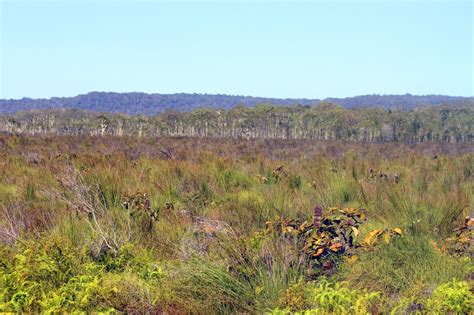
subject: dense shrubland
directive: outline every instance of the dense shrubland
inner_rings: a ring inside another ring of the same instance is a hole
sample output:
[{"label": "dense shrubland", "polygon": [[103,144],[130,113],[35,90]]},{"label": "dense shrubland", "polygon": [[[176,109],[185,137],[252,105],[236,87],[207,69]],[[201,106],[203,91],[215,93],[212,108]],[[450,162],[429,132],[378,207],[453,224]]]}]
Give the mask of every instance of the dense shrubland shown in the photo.
[{"label": "dense shrubland", "polygon": [[40,134],[49,133],[65,135],[103,135],[148,137],[165,136],[181,136],[225,138],[305,139],[318,140],[343,140],[373,142],[408,142],[412,143],[429,142],[472,143],[474,139],[474,107],[472,102],[466,102],[466,105],[429,107],[412,111],[388,110],[373,108],[365,108],[354,110],[345,109],[330,103],[322,103],[316,106],[303,106],[283,107],[267,105],[258,105],[253,108],[243,107],[236,107],[229,110],[199,109],[189,112],[168,111],[155,116],[130,116],[73,110],[34,111],[17,113],[11,116],[0,116],[0,131],[19,133]]},{"label": "dense shrubland", "polygon": [[254,140],[190,138],[159,138],[46,136],[3,135],[0,140],[0,312],[117,312],[180,313],[367,314],[388,313],[467,314],[473,311],[473,270],[474,148],[469,144],[423,143],[415,145],[387,143],[383,144],[297,140]]}]

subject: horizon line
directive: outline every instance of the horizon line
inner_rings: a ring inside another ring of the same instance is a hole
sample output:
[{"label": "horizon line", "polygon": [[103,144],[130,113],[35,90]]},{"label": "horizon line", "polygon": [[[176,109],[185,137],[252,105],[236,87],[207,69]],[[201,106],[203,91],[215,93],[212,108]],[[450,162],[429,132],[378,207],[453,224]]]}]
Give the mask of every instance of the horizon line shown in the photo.
[{"label": "horizon line", "polygon": [[283,97],[263,96],[259,96],[239,94],[216,93],[198,92],[178,92],[168,93],[152,92],[130,91],[125,92],[109,91],[101,91],[93,90],[88,92],[76,94],[71,96],[61,96],[39,97],[32,97],[24,96],[20,98],[0,98],[3,101],[17,101],[26,99],[37,100],[48,100],[60,98],[72,98],[95,93],[108,94],[135,94],[158,95],[195,95],[218,96],[240,97],[253,98],[279,99],[282,100],[316,100],[321,101],[329,99],[344,99],[365,96],[412,96],[416,97],[437,96],[441,96],[457,98],[474,98],[474,95],[466,96],[468,95],[460,95],[438,94],[434,93],[428,94],[414,94],[410,93],[388,94],[383,93],[361,94],[356,95],[339,97],[333,96],[329,96],[321,98],[317,97]]}]

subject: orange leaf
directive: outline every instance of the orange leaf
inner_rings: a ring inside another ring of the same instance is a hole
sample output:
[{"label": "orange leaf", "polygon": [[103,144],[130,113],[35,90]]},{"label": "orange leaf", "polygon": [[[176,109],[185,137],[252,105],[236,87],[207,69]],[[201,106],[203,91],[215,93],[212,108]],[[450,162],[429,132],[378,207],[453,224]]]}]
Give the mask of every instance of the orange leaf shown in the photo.
[{"label": "orange leaf", "polygon": [[210,226],[205,226],[204,228],[204,232],[207,234],[212,234],[216,232],[216,229],[214,227]]},{"label": "orange leaf", "polygon": [[334,243],[329,247],[332,251],[336,252],[343,246],[342,243]]},{"label": "orange leaf", "polygon": [[316,257],[317,257],[323,253],[324,249],[322,248],[318,248],[318,250],[312,255]]}]

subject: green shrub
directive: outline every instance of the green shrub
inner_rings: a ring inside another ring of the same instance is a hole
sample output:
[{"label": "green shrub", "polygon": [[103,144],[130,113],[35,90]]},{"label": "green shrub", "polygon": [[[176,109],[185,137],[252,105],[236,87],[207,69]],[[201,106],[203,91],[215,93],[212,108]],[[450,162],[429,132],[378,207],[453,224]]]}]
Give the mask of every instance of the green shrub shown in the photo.
[{"label": "green shrub", "polygon": [[474,295],[472,292],[468,282],[464,281],[459,281],[453,280],[452,282],[443,284],[436,288],[432,295],[426,304],[427,311],[432,313],[445,314],[449,313],[454,314],[469,314],[473,312],[474,308]]},{"label": "green shrub", "polygon": [[155,309],[157,303],[167,298],[163,284],[164,272],[162,267],[151,259],[141,251],[136,256],[133,246],[129,244],[121,248],[116,255],[107,254],[101,260],[92,261],[84,254],[88,251],[74,250],[63,239],[52,237],[34,241],[24,242],[17,245],[16,252],[2,247],[0,259],[0,312],[68,313],[73,312],[109,312],[115,309],[128,312],[136,312],[151,311]]},{"label": "green shrub", "polygon": [[350,289],[347,283],[332,283],[323,278],[315,282],[307,283],[299,282],[289,287],[285,292],[281,300],[284,310],[278,309],[273,310],[271,314],[285,314],[294,311],[299,311],[303,314],[373,314],[378,312],[378,307],[381,302],[381,292],[369,292],[365,290],[355,289]]},{"label": "green shrub", "polygon": [[93,311],[100,310],[99,301],[100,303],[99,295],[102,283],[100,277],[97,275],[82,275],[73,277],[66,283],[57,290],[49,292],[39,303],[43,312],[47,313],[68,312],[80,310],[83,311]]},{"label": "green shrub", "polygon": [[80,262],[74,254],[71,248],[67,247],[60,239],[52,238],[44,241],[33,242],[31,241],[19,244],[18,252],[12,256],[2,256],[1,260],[4,267],[0,270],[2,294],[2,300],[0,306],[0,310],[5,311],[13,311],[17,312],[26,311],[39,311],[41,308],[41,302],[49,292],[55,291],[72,278]]}]

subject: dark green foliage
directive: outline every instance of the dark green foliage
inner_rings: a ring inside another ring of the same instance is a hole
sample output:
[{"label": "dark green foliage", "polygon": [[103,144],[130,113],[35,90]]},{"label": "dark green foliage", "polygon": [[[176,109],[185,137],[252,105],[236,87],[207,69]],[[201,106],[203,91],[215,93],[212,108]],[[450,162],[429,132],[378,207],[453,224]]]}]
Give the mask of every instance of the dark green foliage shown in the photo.
[{"label": "dark green foliage", "polygon": [[[174,94],[119,93],[105,92],[90,92],[90,93],[73,97],[57,98],[53,100],[24,98],[20,100],[0,100],[0,112],[9,113],[26,110],[57,108],[92,110],[100,112],[119,112],[129,114],[152,115],[166,110],[189,111],[205,106],[211,108],[228,109],[238,106],[253,106],[264,103],[282,106],[297,105],[307,106],[317,104],[324,106],[329,103],[340,104],[347,108],[374,107],[398,109],[396,108],[411,109],[422,106],[463,103],[471,98],[436,95],[417,96],[408,94],[402,95],[368,95],[344,98],[329,98],[323,101],[316,99],[285,99],[224,95],[200,94],[188,94],[184,93]],[[449,116],[445,113],[443,117]]]}]

